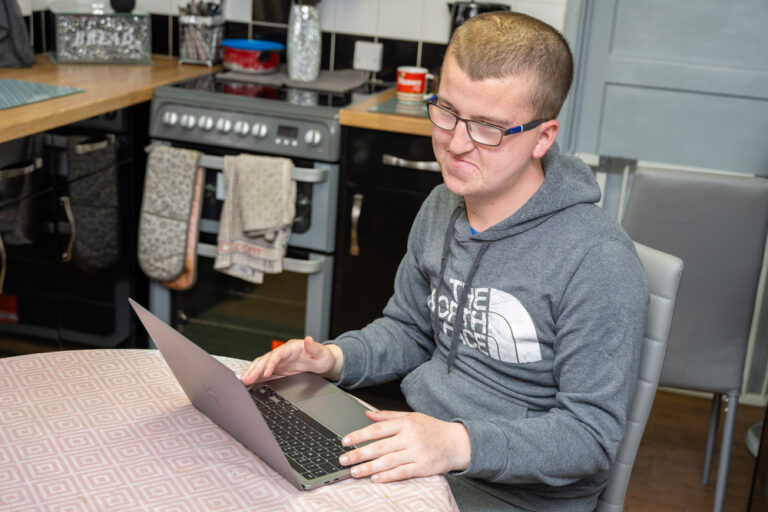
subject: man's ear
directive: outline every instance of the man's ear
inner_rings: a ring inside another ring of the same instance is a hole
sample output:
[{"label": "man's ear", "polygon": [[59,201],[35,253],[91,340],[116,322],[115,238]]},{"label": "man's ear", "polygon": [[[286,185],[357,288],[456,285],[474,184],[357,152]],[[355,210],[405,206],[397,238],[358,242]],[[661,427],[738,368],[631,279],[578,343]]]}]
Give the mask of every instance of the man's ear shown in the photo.
[{"label": "man's ear", "polygon": [[534,158],[542,158],[554,142],[559,130],[559,122],[556,120],[549,120],[538,127],[538,139],[533,151],[532,156]]}]

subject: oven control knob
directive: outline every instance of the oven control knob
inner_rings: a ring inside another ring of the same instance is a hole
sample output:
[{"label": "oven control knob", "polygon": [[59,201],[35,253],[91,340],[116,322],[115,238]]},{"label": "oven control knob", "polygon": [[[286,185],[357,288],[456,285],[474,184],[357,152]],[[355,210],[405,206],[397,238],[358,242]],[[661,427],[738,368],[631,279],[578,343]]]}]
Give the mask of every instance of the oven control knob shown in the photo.
[{"label": "oven control knob", "polygon": [[267,125],[259,123],[254,123],[251,130],[252,135],[258,138],[262,139],[266,137],[268,132]]},{"label": "oven control knob", "polygon": [[172,126],[176,124],[178,120],[178,115],[176,112],[172,111],[165,111],[163,114],[162,118],[162,122],[167,125]]},{"label": "oven control knob", "polygon": [[203,115],[198,118],[197,127],[205,131],[209,131],[214,127],[214,122],[212,117],[207,115]]},{"label": "oven control knob", "polygon": [[229,119],[223,118],[219,118],[216,123],[216,127],[218,131],[225,134],[230,132],[232,128],[232,123]]},{"label": "oven control knob", "polygon": [[316,146],[320,143],[322,139],[322,135],[319,131],[315,129],[311,129],[306,132],[304,138],[305,143],[311,146]]},{"label": "oven control knob", "polygon": [[196,117],[191,114],[183,114],[180,119],[180,125],[187,129],[193,129],[196,124]]},{"label": "oven control knob", "polygon": [[250,124],[246,121],[239,120],[234,123],[234,130],[238,135],[245,136],[250,132]]}]

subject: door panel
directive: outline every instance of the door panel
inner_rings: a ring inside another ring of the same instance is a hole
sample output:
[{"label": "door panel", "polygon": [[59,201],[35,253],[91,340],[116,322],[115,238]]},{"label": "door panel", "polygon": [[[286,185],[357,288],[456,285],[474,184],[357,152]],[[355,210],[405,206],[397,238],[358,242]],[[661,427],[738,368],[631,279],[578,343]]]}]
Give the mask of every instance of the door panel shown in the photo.
[{"label": "door panel", "polygon": [[[352,205],[356,194],[362,195],[357,231],[357,255],[351,254],[352,240],[349,226],[343,230],[344,239],[336,258],[333,309],[331,323],[331,333],[332,337],[349,330],[359,329],[380,316],[385,305],[392,294],[396,271],[400,261],[405,254],[410,227],[425,197],[424,193],[380,189],[375,187],[351,186],[346,191],[343,204]],[[347,208],[345,222],[349,222],[352,210]]]},{"label": "door panel", "polygon": [[768,130],[768,55],[765,51],[764,28],[768,22],[768,11],[763,0],[703,1],[670,0],[589,2],[583,0],[569,2],[566,36],[572,43],[578,68],[571,100],[563,115],[563,139],[569,151],[766,175],[768,171],[768,148],[759,136]]}]

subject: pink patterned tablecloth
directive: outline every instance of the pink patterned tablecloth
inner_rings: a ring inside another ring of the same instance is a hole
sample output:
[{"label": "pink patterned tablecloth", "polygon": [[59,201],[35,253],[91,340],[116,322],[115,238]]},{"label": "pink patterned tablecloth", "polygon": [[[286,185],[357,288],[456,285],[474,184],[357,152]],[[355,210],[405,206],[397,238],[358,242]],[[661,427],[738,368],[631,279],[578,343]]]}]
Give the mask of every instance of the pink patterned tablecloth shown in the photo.
[{"label": "pink patterned tablecloth", "polygon": [[[191,405],[158,352],[153,350],[88,350],[48,353],[0,359],[0,511],[53,510],[81,511],[129,510],[198,511],[202,510],[307,511],[457,511],[448,483],[440,476],[386,484],[373,484],[367,480],[349,480],[304,493],[297,490]],[[248,363],[244,361],[222,358],[223,363],[239,373]]]}]

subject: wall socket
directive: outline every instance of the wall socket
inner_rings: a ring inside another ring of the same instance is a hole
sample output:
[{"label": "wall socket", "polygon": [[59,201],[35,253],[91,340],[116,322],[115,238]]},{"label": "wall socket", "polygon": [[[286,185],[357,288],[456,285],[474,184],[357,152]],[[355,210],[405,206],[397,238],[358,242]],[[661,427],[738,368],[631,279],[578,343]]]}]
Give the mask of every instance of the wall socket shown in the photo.
[{"label": "wall socket", "polygon": [[355,42],[354,50],[353,63],[353,69],[376,72],[381,71],[382,61],[382,51],[383,47],[382,43],[376,43],[359,40]]}]

